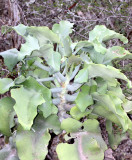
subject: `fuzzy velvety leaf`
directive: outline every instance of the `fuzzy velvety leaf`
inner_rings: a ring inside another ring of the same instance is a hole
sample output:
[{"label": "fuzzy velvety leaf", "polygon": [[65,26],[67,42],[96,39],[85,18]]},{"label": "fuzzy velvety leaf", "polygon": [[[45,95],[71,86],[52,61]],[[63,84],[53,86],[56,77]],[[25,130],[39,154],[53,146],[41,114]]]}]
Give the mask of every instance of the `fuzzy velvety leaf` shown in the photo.
[{"label": "fuzzy velvety leaf", "polygon": [[108,85],[106,81],[101,78],[97,78],[96,80],[97,84],[97,92],[101,94],[105,94],[106,93],[108,89]]},{"label": "fuzzy velvety leaf", "polygon": [[14,81],[12,79],[8,78],[5,78],[1,79],[0,77],[0,94],[4,94],[6,92],[11,88],[9,87],[13,87],[14,85]]},{"label": "fuzzy velvety leaf", "polygon": [[76,49],[79,50],[82,48],[93,48],[93,44],[91,42],[87,41],[79,41],[76,46]]},{"label": "fuzzy velvety leaf", "polygon": [[56,115],[51,115],[47,118],[44,118],[42,114],[40,114],[35,118],[34,122],[33,127],[32,127],[34,131],[38,131],[39,133],[43,133],[48,129],[49,129],[53,130],[55,134],[59,134],[61,130],[60,128],[61,126],[60,127],[60,122],[58,116]]},{"label": "fuzzy velvety leaf", "polygon": [[101,64],[89,64],[88,67],[88,71],[89,79],[92,78],[96,77],[100,77],[104,79],[105,80],[109,81],[110,82],[115,82],[115,78],[122,79],[126,81],[126,83],[127,81],[130,88],[131,84],[131,83],[128,79],[124,74],[120,72],[121,71],[115,68],[110,66],[106,66]]},{"label": "fuzzy velvety leaf", "polygon": [[52,52],[48,57],[47,62],[49,66],[50,66],[55,70],[53,71],[57,71],[56,72],[60,70],[61,56],[59,52]]},{"label": "fuzzy velvety leaf", "polygon": [[104,55],[103,64],[105,64],[105,65],[110,63],[113,59],[120,58],[124,58],[122,57],[126,58],[124,57],[131,55],[130,52],[119,46],[114,46],[108,49],[107,50],[106,54]]},{"label": "fuzzy velvety leaf", "polygon": [[34,89],[36,92],[41,92],[42,95],[46,102],[45,101],[46,105],[45,103],[43,107],[43,103],[42,105],[39,109],[43,112],[44,117],[48,116],[52,113],[55,114],[56,112],[56,110],[52,103],[51,97],[51,93],[50,89],[49,89],[46,87],[39,84],[34,78],[30,77],[29,77],[21,84],[25,86],[24,87],[29,89],[30,90]]},{"label": "fuzzy velvety leaf", "polygon": [[107,119],[113,122],[122,127],[124,131],[128,130],[129,126],[129,119],[126,113],[123,109],[121,105],[122,103],[122,102],[119,98],[114,95],[110,94],[110,95],[94,93],[93,95],[93,99],[97,101],[97,104],[94,106],[93,113],[95,113],[106,118]]},{"label": "fuzzy velvety leaf", "polygon": [[125,95],[124,95],[120,86],[120,85],[119,83],[116,87],[112,86],[107,85],[109,86],[108,87],[109,93],[111,93],[119,98],[123,101],[125,100]]},{"label": "fuzzy velvety leaf", "polygon": [[26,43],[22,44],[20,51],[18,55],[18,58],[21,60],[26,56],[32,55],[30,54],[35,50],[39,50],[40,46],[39,48],[38,40],[35,38],[29,35],[26,37],[25,36]]},{"label": "fuzzy velvety leaf", "polygon": [[37,39],[38,39],[40,47],[44,45],[45,44],[49,43],[50,42],[59,43],[60,41],[58,36],[47,27],[38,27],[32,26],[27,28],[27,33],[32,36],[36,38]]},{"label": "fuzzy velvety leaf", "polygon": [[89,119],[85,121],[84,120],[83,127],[84,125],[84,130],[90,132],[95,133],[93,132],[97,133],[101,133],[100,132],[99,122],[97,120],[93,119]]},{"label": "fuzzy velvety leaf", "polygon": [[60,34],[63,39],[67,37],[67,35],[68,37],[71,32],[72,34],[72,31],[73,23],[71,23],[67,21],[62,21],[58,24],[54,24],[52,29],[56,34]]},{"label": "fuzzy velvety leaf", "polygon": [[113,131],[113,129],[112,122],[108,120],[106,122],[106,129],[108,133],[108,140],[110,145],[112,149],[116,149],[122,140],[128,139],[127,138],[126,133],[122,133],[122,129],[121,131],[120,127],[116,126],[117,127],[115,130],[115,127]]},{"label": "fuzzy velvety leaf", "polygon": [[84,131],[87,131],[89,133],[89,137],[92,138],[94,138],[100,146],[103,151],[104,151],[108,148],[107,147],[102,137],[100,130],[99,122],[95,119],[89,119],[85,121],[84,121],[83,125],[84,127]]},{"label": "fuzzy velvety leaf", "polygon": [[43,112],[43,116],[46,118],[47,117],[52,113],[52,114],[56,114],[57,110],[57,108],[54,108],[56,107],[52,104],[51,97],[51,91],[46,87],[39,84],[34,78],[30,77],[29,77],[21,84],[25,85],[23,86],[31,90],[32,89],[33,89],[37,92],[41,92],[41,93],[43,96],[46,102],[45,103],[47,104],[43,104],[39,106],[39,109]]},{"label": "fuzzy velvety leaf", "polygon": [[78,56],[73,55],[69,57],[68,60],[68,64],[69,66],[73,64],[73,63],[77,65],[79,65],[81,63],[82,59]]},{"label": "fuzzy velvety leaf", "polygon": [[36,91],[37,92],[41,92],[41,93],[43,96],[45,100],[45,101],[49,101],[50,103],[51,99],[51,93],[50,89],[49,89],[46,87],[41,85],[32,77],[28,77],[22,84],[24,87],[30,90],[32,90],[32,89]]},{"label": "fuzzy velvety leaf", "polygon": [[7,66],[9,71],[13,71],[12,70],[16,64],[17,64],[19,60],[18,59],[18,55],[19,51],[18,50],[14,48],[15,49],[11,49],[3,52],[0,52],[0,57],[1,55],[4,59],[4,62],[6,66]]},{"label": "fuzzy velvety leaf", "polygon": [[71,133],[76,132],[82,127],[82,123],[72,118],[66,118],[68,119],[64,119],[61,124],[61,129],[65,130],[67,133],[73,132]]},{"label": "fuzzy velvety leaf", "polygon": [[22,24],[18,24],[20,25],[13,27],[13,28],[19,35],[24,36],[26,35],[26,30],[28,27]]},{"label": "fuzzy velvety leaf", "polygon": [[12,98],[8,97],[6,97],[0,100],[0,115],[1,113],[0,119],[0,123],[1,121],[0,126],[0,132],[5,135],[8,136],[10,136],[11,135],[10,124],[13,123],[13,119],[12,115],[14,110],[13,107],[15,103],[15,102]]},{"label": "fuzzy velvety leaf", "polygon": [[70,32],[71,34],[72,32],[73,23],[71,23],[67,21],[60,21],[60,23],[58,24],[54,24],[52,30],[57,34],[58,34],[61,40],[62,45],[61,43],[59,46],[60,53],[64,56],[68,56],[71,55],[72,51],[71,47],[70,46],[71,41],[69,36]]},{"label": "fuzzy velvety leaf", "polygon": [[50,42],[59,43],[59,37],[47,27],[40,27],[32,26],[30,27],[22,25],[24,24],[19,24],[19,25],[12,28],[20,35],[24,37],[26,37],[28,35],[32,36],[37,39],[38,39],[40,47],[41,46],[42,46],[47,43]]},{"label": "fuzzy velvety leaf", "polygon": [[52,51],[53,53],[53,45],[51,44],[43,44],[43,46],[41,46],[39,50],[37,50],[33,51],[32,56],[41,57],[45,58],[46,61],[51,53]]},{"label": "fuzzy velvety leaf", "polygon": [[37,114],[37,106],[45,102],[45,101],[42,96],[40,92],[36,92],[36,91],[32,89],[33,90],[29,90],[23,87],[23,86],[20,88],[16,89],[12,89],[11,92],[11,97],[15,99],[16,103],[14,107],[14,109],[18,117],[18,120],[19,122],[25,130],[30,130],[31,127],[33,123],[33,120]]},{"label": "fuzzy velvety leaf", "polygon": [[18,155],[21,160],[44,160],[48,152],[48,151],[47,147],[50,139],[51,138],[49,133],[47,132],[49,131],[46,131],[42,133],[30,131],[21,131],[23,132],[18,132],[16,138],[16,144]]},{"label": "fuzzy velvety leaf", "polygon": [[108,40],[115,38],[121,39],[120,40],[124,43],[128,43],[128,41],[126,37],[125,37],[121,34],[115,32],[115,31],[107,29],[104,25],[96,25],[94,29],[93,30],[89,32],[89,39],[90,41],[94,41],[96,39],[100,40],[98,41],[100,42]]},{"label": "fuzzy velvety leaf", "polygon": [[84,112],[80,112],[80,111],[77,106],[75,106],[71,108],[70,113],[70,114],[74,119],[79,120],[83,117],[84,117],[91,113],[92,111],[91,110],[87,110]]},{"label": "fuzzy velvety leaf", "polygon": [[102,43],[101,43],[96,39],[92,41],[92,43],[96,52],[103,54],[105,54],[107,50],[103,45]]},{"label": "fuzzy velvety leaf", "polygon": [[86,94],[89,94],[90,92],[90,86],[85,84],[81,87],[81,91]]},{"label": "fuzzy velvety leaf", "polygon": [[82,92],[80,92],[77,97],[75,101],[77,106],[80,110],[82,112],[84,112],[88,106],[92,105],[93,103],[93,101],[92,96]]},{"label": "fuzzy velvety leaf", "polygon": [[79,71],[79,72],[75,77],[75,78],[74,82],[79,83],[83,83],[87,82],[88,78],[88,69],[86,68],[84,68]]},{"label": "fuzzy velvety leaf", "polygon": [[91,53],[89,55],[91,59],[93,62],[94,63],[98,64],[102,64],[104,59],[104,57],[105,55],[98,52],[93,48],[88,49],[90,48],[86,49],[88,53]]},{"label": "fuzzy velvety leaf", "polygon": [[33,55],[36,56],[42,57],[47,61],[48,65],[52,67],[54,70],[55,71],[59,71],[60,70],[61,56],[59,52],[55,52],[53,49],[53,45],[49,44],[47,44],[43,45],[40,49],[41,50],[37,50],[33,52]]},{"label": "fuzzy velvety leaf", "polygon": [[84,122],[84,130],[83,132],[71,133],[69,137],[74,139],[74,143],[73,144],[61,143],[58,145],[56,150],[59,158],[61,160],[97,160],[103,160],[104,158],[104,153],[103,153],[107,148],[107,147],[100,133],[99,127],[99,123],[95,120],[86,120],[88,121]]},{"label": "fuzzy velvety leaf", "polygon": [[126,99],[125,99],[123,104],[122,105],[125,111],[126,112],[131,114],[132,112],[132,101],[130,101]]},{"label": "fuzzy velvety leaf", "polygon": [[50,115],[53,114],[57,114],[58,110],[56,106],[47,101],[47,102],[44,103],[38,107],[42,112],[44,117],[46,118]]}]

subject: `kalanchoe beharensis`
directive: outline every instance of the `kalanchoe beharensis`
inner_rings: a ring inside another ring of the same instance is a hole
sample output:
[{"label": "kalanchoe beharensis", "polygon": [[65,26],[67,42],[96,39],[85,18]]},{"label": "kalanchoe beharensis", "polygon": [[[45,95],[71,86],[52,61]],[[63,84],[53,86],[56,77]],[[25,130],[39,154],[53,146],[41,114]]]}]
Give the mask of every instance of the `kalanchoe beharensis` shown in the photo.
[{"label": "kalanchoe beharensis", "polygon": [[[57,135],[64,133],[65,135],[63,138],[65,143],[60,142],[57,146],[56,150],[59,160],[97,160],[104,160],[104,153],[107,147],[101,135],[98,119],[100,117],[106,119],[106,128],[108,133],[109,143],[113,150],[117,147],[121,140],[125,139],[128,132],[131,138],[132,136],[132,123],[127,114],[132,112],[132,101],[129,101],[122,92],[118,79],[125,80],[129,88],[131,87],[131,83],[125,75],[119,70],[113,67],[112,62],[115,59],[121,59],[132,58],[132,54],[123,48],[118,46],[114,46],[110,48],[106,47],[105,42],[114,38],[120,39],[124,44],[129,41],[122,35],[106,28],[105,26],[101,25],[96,26],[89,34],[89,40],[87,41],[72,42],[70,35],[72,32],[73,23],[66,21],[62,21],[58,24],[54,24],[52,30],[46,27],[25,26],[21,24],[12,28],[25,39],[25,43],[21,45],[20,52],[16,49],[11,49],[0,53],[4,60],[6,66],[11,72],[17,65],[19,74],[17,78],[14,80],[7,78],[0,79],[0,94],[10,91],[12,97],[7,97],[0,100],[0,132],[9,139],[9,144],[0,151],[0,160],[6,160],[11,158],[16,160],[20,159],[37,160],[35,159],[44,160],[48,152],[48,146],[52,132]],[[73,144],[69,142],[74,141]]]}]

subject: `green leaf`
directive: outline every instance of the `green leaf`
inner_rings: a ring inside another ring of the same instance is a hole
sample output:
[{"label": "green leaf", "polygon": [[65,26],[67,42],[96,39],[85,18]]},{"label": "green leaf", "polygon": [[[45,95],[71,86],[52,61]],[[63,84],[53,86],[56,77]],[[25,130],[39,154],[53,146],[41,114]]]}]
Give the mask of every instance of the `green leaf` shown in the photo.
[{"label": "green leaf", "polygon": [[32,54],[32,56],[41,57],[45,58],[45,60],[49,59],[47,58],[50,57],[51,53],[54,52],[53,49],[53,45],[51,44],[43,44],[43,46],[41,46],[39,50],[34,50]]},{"label": "green leaf", "polygon": [[51,103],[51,93],[50,89],[49,89],[46,87],[41,85],[32,77],[28,77],[22,84],[24,87],[30,90],[35,90],[36,92],[40,92],[43,96],[46,102],[47,102],[47,101]]},{"label": "green leaf", "polygon": [[90,87],[90,94],[89,92],[90,95],[95,92],[97,92],[97,84],[95,80],[91,79],[90,80],[88,83],[88,84]]},{"label": "green leaf", "polygon": [[68,59],[68,64],[69,66],[73,64],[73,63],[77,65],[79,65],[81,62],[82,61],[80,57],[79,56],[71,55]]},{"label": "green leaf", "polygon": [[101,150],[105,151],[107,148],[107,147],[103,139],[100,131],[99,122],[95,119],[90,119],[86,120],[83,124],[84,128],[83,130],[88,132],[90,138],[92,138],[96,140],[99,145]]},{"label": "green leaf", "polygon": [[58,24],[54,24],[52,29],[56,34],[60,34],[63,39],[67,37],[67,35],[68,37],[71,32],[72,34],[72,31],[73,23],[71,23],[67,21],[60,21],[60,23]]},{"label": "green leaf", "polygon": [[6,66],[7,66],[9,71],[12,71],[15,66],[18,62],[19,61],[18,58],[19,51],[18,50],[14,48],[15,49],[11,49],[0,53],[0,55],[4,58],[4,62]]},{"label": "green leaf", "polygon": [[104,79],[105,80],[106,80],[110,82],[115,82],[113,83],[117,82],[115,80],[115,78],[126,80],[124,81],[128,82],[129,88],[131,85],[131,83],[128,79],[124,74],[120,72],[121,71],[115,68],[110,66],[106,66],[102,64],[89,64],[88,67],[88,71],[89,79],[92,78],[96,77],[100,77]]},{"label": "green leaf", "polygon": [[108,95],[104,94],[100,94],[94,93],[93,95],[93,99],[97,101],[96,105],[94,106],[93,113],[97,114],[104,117],[109,120],[122,127],[125,133],[126,129],[127,131],[129,127],[129,119],[126,113],[123,109],[121,105],[122,103],[122,102],[117,96],[110,94],[111,95],[107,94]]},{"label": "green leaf", "polygon": [[49,44],[47,44],[43,45],[40,49],[41,50],[37,50],[33,52],[33,56],[39,56],[44,58],[47,62],[49,66],[51,66],[54,70],[55,71],[59,71],[60,70],[61,56],[59,52],[55,52],[53,49],[53,45]]},{"label": "green leaf", "polygon": [[5,92],[9,91],[10,87],[13,87],[14,85],[14,81],[12,79],[8,78],[2,78],[4,79],[0,79],[0,94],[4,94]]},{"label": "green leaf", "polygon": [[57,108],[55,108],[55,107],[52,103],[51,97],[51,93],[50,89],[49,89],[46,87],[39,84],[34,78],[30,77],[28,77],[22,84],[24,87],[30,90],[34,89],[36,92],[40,92],[42,94],[46,104],[42,104],[39,106],[38,106],[41,111],[43,112],[43,116],[46,117],[50,115],[51,113],[55,114],[57,112]]},{"label": "green leaf", "polygon": [[22,44],[20,51],[18,55],[19,60],[21,60],[26,56],[32,55],[30,54],[35,50],[39,50],[40,46],[39,48],[38,40],[36,38],[32,37],[29,35],[25,38],[26,42],[27,43]]},{"label": "green leaf", "polygon": [[57,115],[51,115],[47,118],[44,118],[42,114],[40,114],[35,118],[34,123],[32,127],[34,131],[38,131],[40,133],[44,133],[47,129],[52,130],[54,130],[52,131],[56,134],[59,134],[61,131],[60,127],[61,128],[60,124],[61,126],[59,119]]},{"label": "green leaf", "polygon": [[86,68],[82,68],[84,69],[81,69],[77,75],[76,74],[74,82],[79,83],[84,83],[88,81],[88,69]]},{"label": "green leaf", "polygon": [[38,107],[42,112],[44,117],[46,118],[52,114],[57,114],[58,112],[58,111],[57,107],[52,104],[51,103],[47,101],[47,102],[44,103]]},{"label": "green leaf", "polygon": [[91,41],[95,41],[93,40],[98,39],[99,43],[100,42],[116,38],[120,39],[123,43],[128,43],[128,41],[126,37],[125,37],[121,34],[115,32],[115,31],[107,29],[104,25],[96,25],[94,29],[93,30],[89,32],[89,40]]},{"label": "green leaf", "polygon": [[92,96],[82,92],[80,92],[77,97],[75,101],[75,102],[77,106],[80,110],[82,112],[84,112],[88,106],[92,105],[93,103],[93,101]]},{"label": "green leaf", "polygon": [[101,94],[105,94],[107,91],[108,90],[108,86],[107,82],[105,82],[102,78],[98,78],[96,79],[97,85],[97,92]]},{"label": "green leaf", "polygon": [[61,56],[59,52],[52,52],[49,56],[47,61],[48,65],[52,67],[54,70],[54,71],[58,72],[56,71],[60,71],[60,70]]},{"label": "green leaf", "polygon": [[66,118],[68,119],[64,119],[61,124],[61,129],[65,130],[67,133],[73,132],[71,133],[76,132],[82,127],[82,123],[72,118]]},{"label": "green leaf", "polygon": [[83,48],[91,48],[92,47],[93,49],[93,44],[91,42],[87,41],[79,41],[76,46],[76,50],[77,49],[75,52],[78,50],[78,51]]},{"label": "green leaf", "polygon": [[125,111],[126,112],[131,114],[132,112],[132,101],[130,101],[126,99],[125,98],[123,105],[122,103],[123,108]]},{"label": "green leaf", "polygon": [[89,48],[87,49],[86,49],[89,54],[90,58],[91,59],[93,63],[100,64],[102,64],[104,59],[104,57],[105,55],[98,52],[93,48]]},{"label": "green leaf", "polygon": [[60,21],[60,23],[58,24],[54,24],[52,28],[53,32],[54,32],[59,35],[60,39],[62,44],[59,45],[59,49],[60,53],[64,56],[68,56],[71,55],[72,51],[71,46],[70,47],[71,41],[69,36],[70,32],[71,34],[72,32],[73,23],[71,23],[67,21]]},{"label": "green leaf", "polygon": [[21,131],[23,132],[18,132],[16,138],[16,144],[18,155],[21,160],[44,160],[48,152],[48,151],[47,147],[50,139],[51,138],[49,133],[47,132],[49,131],[45,131],[45,132],[40,134],[39,132],[27,131]]},{"label": "green leaf", "polygon": [[85,85],[85,84],[81,87],[81,91],[86,94],[89,94],[90,92],[90,86],[89,85]]},{"label": "green leaf", "polygon": [[59,160],[70,160],[68,159],[73,160],[80,160],[80,159],[77,152],[76,146],[73,144],[61,143],[57,145],[56,151],[58,155]]},{"label": "green leaf", "polygon": [[127,139],[126,133],[122,133],[122,131],[118,129],[121,129],[119,127],[115,130],[116,129],[113,130],[112,122],[107,120],[106,123],[106,129],[108,133],[108,140],[111,147],[111,148],[115,150],[115,148],[116,150],[121,141]]},{"label": "green leaf", "polygon": [[100,131],[99,122],[97,120],[93,119],[89,119],[85,121],[84,120],[83,127],[84,125],[84,130],[92,133],[100,133]]},{"label": "green leaf", "polygon": [[107,50],[107,51],[105,55],[103,60],[103,64],[106,64],[104,65],[108,64],[113,60],[119,58],[121,58],[131,55],[130,52],[129,52],[123,48],[119,46],[114,46],[108,49]]},{"label": "green leaf", "polygon": [[32,89],[33,90],[29,90],[27,89],[22,86],[21,88],[16,89],[12,89],[11,92],[11,97],[15,99],[16,103],[14,107],[14,109],[18,117],[18,120],[19,122],[25,130],[30,130],[31,127],[33,123],[33,120],[37,114],[37,106],[45,102],[40,92],[36,92],[36,91]]},{"label": "green leaf", "polygon": [[83,117],[84,117],[91,113],[92,111],[91,110],[87,110],[84,112],[80,112],[80,111],[77,106],[75,106],[71,108],[70,113],[70,114],[74,119],[79,120]]},{"label": "green leaf", "polygon": [[107,50],[103,45],[102,43],[101,43],[96,39],[92,41],[92,43],[94,47],[95,51],[100,53],[105,54]]},{"label": "green leaf", "polygon": [[[107,148],[105,143],[102,138],[100,133],[92,132],[91,133],[86,131],[82,132],[73,133],[69,136],[73,139],[74,139],[74,143],[73,144],[61,143],[57,146],[56,150],[59,158],[59,160],[81,160],[79,159],[84,160],[88,159],[91,160],[103,160],[104,158],[104,152]],[[96,127],[98,128],[99,126],[99,122],[97,126],[97,123],[93,121],[94,123],[95,124],[91,124],[91,126],[96,124],[95,128],[95,132],[97,130]],[[90,121],[92,122],[91,119]]]},{"label": "green leaf", "polygon": [[44,45],[45,44],[50,43],[48,42],[60,43],[59,37],[47,27],[38,27],[32,26],[27,28],[27,33],[37,39],[38,39],[38,40],[40,47]]},{"label": "green leaf", "polygon": [[119,83],[116,87],[112,86],[107,85],[109,86],[108,87],[109,93],[111,93],[119,98],[123,101],[125,100],[125,97],[120,86],[120,85]]},{"label": "green leaf", "polygon": [[14,110],[13,107],[15,103],[15,102],[12,98],[8,97],[6,97],[0,100],[0,115],[1,113],[0,119],[0,123],[1,121],[0,126],[0,132],[5,135],[9,137],[11,134],[11,129],[10,131],[11,125],[14,121],[13,122],[14,118],[13,116],[12,118],[12,114]]},{"label": "green leaf", "polygon": [[26,34],[26,30],[28,27],[22,24],[19,24],[19,25],[12,28],[20,35],[24,37]]}]

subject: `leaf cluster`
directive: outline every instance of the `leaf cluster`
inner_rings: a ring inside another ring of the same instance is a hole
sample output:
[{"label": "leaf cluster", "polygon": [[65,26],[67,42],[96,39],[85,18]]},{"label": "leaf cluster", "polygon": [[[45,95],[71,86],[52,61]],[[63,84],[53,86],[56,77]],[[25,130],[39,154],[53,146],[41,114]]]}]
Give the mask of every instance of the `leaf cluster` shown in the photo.
[{"label": "leaf cluster", "polygon": [[[117,69],[113,67],[112,61],[115,59],[121,59],[132,58],[132,54],[123,48],[118,46],[114,46],[110,48],[106,48],[106,41],[113,39],[120,39],[124,44],[129,41],[122,35],[106,28],[104,25],[97,25],[89,34],[89,41],[72,42],[70,36],[68,35],[72,33],[73,24],[67,21],[62,21],[58,24],[54,24],[51,31],[48,27],[25,26],[21,24],[12,28],[25,39],[25,43],[21,45],[20,52],[16,49],[11,49],[0,53],[0,54],[4,59],[5,64],[11,72],[17,64],[18,70],[18,77],[14,80],[7,78],[0,79],[0,94],[3,94],[10,90],[11,97],[6,97],[0,100],[0,121],[0,132],[8,138],[9,142],[0,152],[0,160],[4,160],[8,159],[13,160],[37,160],[44,160],[48,152],[48,148],[47,148],[53,132],[57,135],[64,133],[65,143],[60,142],[57,146],[56,151],[60,160],[83,160],[87,159],[94,160],[104,160],[104,151],[108,148],[101,135],[98,118],[101,117],[106,120],[106,128],[108,132],[110,146],[115,149],[122,139],[126,138],[126,133],[129,133],[129,136],[132,137],[132,123],[127,114],[132,112],[132,102],[127,99],[122,92],[119,81],[119,79],[125,80],[129,88],[131,87],[131,83],[127,77]],[[70,143],[71,139],[74,139],[74,144]]]}]

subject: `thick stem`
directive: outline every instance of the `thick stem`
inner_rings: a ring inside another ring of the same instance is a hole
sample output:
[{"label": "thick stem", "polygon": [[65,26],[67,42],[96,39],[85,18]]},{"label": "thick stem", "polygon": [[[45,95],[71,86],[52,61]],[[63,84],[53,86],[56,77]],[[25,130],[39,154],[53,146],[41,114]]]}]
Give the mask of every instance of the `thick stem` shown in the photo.
[{"label": "thick stem", "polygon": [[71,81],[76,75],[79,70],[80,66],[81,65],[79,65],[75,67],[75,69],[72,74],[70,78]]},{"label": "thick stem", "polygon": [[66,90],[68,83],[69,85],[69,80],[67,76],[67,80],[61,84],[62,88],[62,90],[60,94],[59,93],[60,100],[60,104],[58,106],[58,116],[61,123],[64,119],[65,119],[69,117],[71,116],[67,114],[66,111],[65,106],[67,102],[66,101],[65,96],[67,92],[67,88]]},{"label": "thick stem", "polygon": [[58,88],[54,88],[50,89],[52,93],[57,93],[62,92],[62,88],[56,87]]},{"label": "thick stem", "polygon": [[37,79],[38,82],[42,82],[53,81],[55,79],[52,77],[47,77],[49,78]]},{"label": "thick stem", "polygon": [[42,64],[36,61],[35,61],[34,65],[35,65],[40,68],[44,70],[49,72],[50,70],[50,68],[46,66],[45,66]]}]

